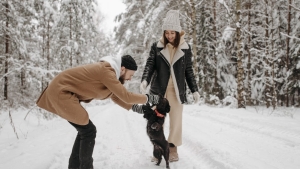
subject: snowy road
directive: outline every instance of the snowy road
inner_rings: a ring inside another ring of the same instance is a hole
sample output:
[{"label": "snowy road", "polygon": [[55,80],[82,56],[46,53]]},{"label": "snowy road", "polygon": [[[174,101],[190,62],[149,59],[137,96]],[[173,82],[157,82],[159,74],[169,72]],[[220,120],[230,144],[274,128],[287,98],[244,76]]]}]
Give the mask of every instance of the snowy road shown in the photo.
[{"label": "snowy road", "polygon": [[[248,109],[215,108],[204,106],[189,105],[184,107],[183,126],[183,145],[178,148],[180,161],[169,164],[172,169],[300,169],[300,120],[299,111],[295,114],[293,118],[286,116],[267,115]],[[1,129],[0,130],[0,168],[11,169],[67,169],[68,159],[76,133],[72,126],[58,117],[50,121],[40,120],[39,124],[35,115],[29,115],[27,121],[22,120],[25,114],[19,113],[23,115],[19,119],[16,113],[12,115],[15,120],[15,125],[20,138],[19,140],[16,139],[8,120],[2,114],[0,120]],[[159,167],[150,162],[152,151],[152,147],[145,130],[146,122],[142,115],[129,111],[129,112],[115,105],[96,106],[87,108],[91,119],[98,129],[94,154],[94,165],[95,169],[158,169],[166,168],[164,159]],[[168,134],[168,119],[166,120],[165,133]]]}]

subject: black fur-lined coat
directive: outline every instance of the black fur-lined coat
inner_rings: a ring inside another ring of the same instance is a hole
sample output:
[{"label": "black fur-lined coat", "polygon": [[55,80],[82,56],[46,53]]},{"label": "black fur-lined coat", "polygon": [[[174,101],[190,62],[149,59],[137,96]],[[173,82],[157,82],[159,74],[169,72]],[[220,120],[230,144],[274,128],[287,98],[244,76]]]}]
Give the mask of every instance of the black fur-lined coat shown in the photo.
[{"label": "black fur-lined coat", "polygon": [[181,43],[177,49],[174,55],[172,63],[170,63],[170,55],[168,49],[163,47],[163,42],[159,41],[152,44],[150,53],[145,66],[142,78],[142,83],[145,79],[148,85],[151,80],[150,94],[160,94],[165,95],[165,94],[170,76],[172,76],[176,94],[180,99],[181,103],[185,103],[187,101],[186,96],[186,83],[193,94],[198,90],[192,67],[192,54],[190,45],[185,42]]}]

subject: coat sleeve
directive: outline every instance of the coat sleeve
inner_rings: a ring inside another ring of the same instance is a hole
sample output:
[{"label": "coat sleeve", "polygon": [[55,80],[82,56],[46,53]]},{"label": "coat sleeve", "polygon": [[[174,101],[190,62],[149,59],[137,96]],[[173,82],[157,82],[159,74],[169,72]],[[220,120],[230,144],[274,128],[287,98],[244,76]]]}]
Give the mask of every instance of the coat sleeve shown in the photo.
[{"label": "coat sleeve", "polygon": [[189,88],[191,91],[193,93],[197,91],[198,91],[197,83],[196,82],[195,77],[192,66],[193,65],[192,62],[192,54],[190,45],[189,44],[189,48],[186,53],[185,61],[186,67],[185,71],[186,81],[189,87]]},{"label": "coat sleeve", "polygon": [[149,84],[151,80],[153,74],[155,70],[155,60],[157,49],[156,51],[157,42],[154,42],[152,46],[150,51],[149,56],[147,59],[147,60],[143,73],[141,81],[142,83],[145,79],[147,82],[147,84]]},{"label": "coat sleeve", "polygon": [[111,97],[112,101],[122,107],[127,110],[130,110],[132,108],[133,104],[130,104],[126,103],[120,99],[115,95],[113,94]]},{"label": "coat sleeve", "polygon": [[115,72],[110,70],[106,70],[108,71],[102,72],[102,74],[105,74],[105,78],[102,82],[107,88],[107,89],[111,91],[113,95],[122,101],[128,104],[143,104],[147,102],[147,96],[143,94],[138,94],[127,91],[127,90],[116,77]]}]

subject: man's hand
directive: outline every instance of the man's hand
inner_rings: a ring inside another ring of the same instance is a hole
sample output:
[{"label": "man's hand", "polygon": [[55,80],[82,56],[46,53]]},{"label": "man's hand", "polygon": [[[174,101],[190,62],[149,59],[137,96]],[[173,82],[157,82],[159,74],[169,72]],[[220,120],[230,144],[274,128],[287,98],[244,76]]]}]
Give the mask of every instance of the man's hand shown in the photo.
[{"label": "man's hand", "polygon": [[135,112],[139,113],[140,114],[144,114],[143,108],[142,105],[135,104],[132,106],[132,110]]},{"label": "man's hand", "polygon": [[153,111],[150,106],[149,104],[143,105],[134,104],[132,107],[132,109],[133,111],[138,113],[141,114],[145,114],[146,112],[146,114],[150,112],[151,114]]}]

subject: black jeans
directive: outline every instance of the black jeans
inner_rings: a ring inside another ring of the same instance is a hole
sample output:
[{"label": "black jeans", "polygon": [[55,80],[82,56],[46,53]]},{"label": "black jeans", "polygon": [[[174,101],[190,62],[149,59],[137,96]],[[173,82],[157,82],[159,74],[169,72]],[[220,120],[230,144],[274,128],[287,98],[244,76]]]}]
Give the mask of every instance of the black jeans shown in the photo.
[{"label": "black jeans", "polygon": [[71,155],[69,159],[69,164],[68,168],[71,169],[93,169],[93,160],[92,156],[95,143],[96,133],[96,128],[94,124],[89,119],[89,123],[86,125],[78,125],[71,122],[69,122],[71,125],[75,127],[78,132],[78,133],[73,146]]}]

